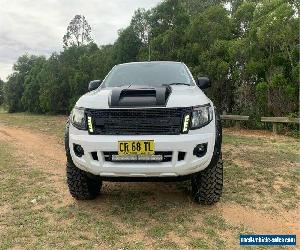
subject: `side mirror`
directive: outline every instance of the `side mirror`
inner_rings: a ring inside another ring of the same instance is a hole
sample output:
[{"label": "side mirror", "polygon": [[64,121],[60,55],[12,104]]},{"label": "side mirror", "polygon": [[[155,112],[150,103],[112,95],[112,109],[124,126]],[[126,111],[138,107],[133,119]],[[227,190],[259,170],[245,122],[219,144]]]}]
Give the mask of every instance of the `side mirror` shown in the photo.
[{"label": "side mirror", "polygon": [[88,91],[92,91],[98,88],[102,82],[102,80],[94,80],[90,82],[88,87]]},{"label": "side mirror", "polygon": [[207,77],[198,77],[197,80],[197,84],[200,89],[205,89],[211,87],[211,82],[209,78]]}]

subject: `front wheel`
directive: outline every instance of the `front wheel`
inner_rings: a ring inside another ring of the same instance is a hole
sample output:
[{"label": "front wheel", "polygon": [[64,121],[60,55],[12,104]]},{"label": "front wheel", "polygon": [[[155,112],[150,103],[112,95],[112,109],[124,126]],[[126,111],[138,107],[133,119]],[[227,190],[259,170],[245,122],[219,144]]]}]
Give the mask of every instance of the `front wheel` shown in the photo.
[{"label": "front wheel", "polygon": [[73,197],[78,200],[88,200],[95,199],[100,192],[101,187],[102,185],[102,181],[101,181],[99,176],[92,176],[84,171],[76,167],[73,163],[69,162],[67,164],[67,181],[69,189],[70,192]]},{"label": "front wheel", "polygon": [[92,175],[76,167],[72,159],[69,146],[69,128],[70,122],[69,124],[69,120],[66,125],[65,134],[65,147],[67,159],[66,174],[67,172],[67,182],[69,189],[70,193],[75,199],[80,200],[90,200],[96,198],[99,193],[102,186],[102,182],[99,176]]},{"label": "front wheel", "polygon": [[223,185],[223,162],[221,156],[218,161],[215,163],[212,162],[207,168],[193,176],[191,180],[192,190],[192,194],[195,201],[201,204],[210,205],[215,203],[219,201],[222,193]]}]

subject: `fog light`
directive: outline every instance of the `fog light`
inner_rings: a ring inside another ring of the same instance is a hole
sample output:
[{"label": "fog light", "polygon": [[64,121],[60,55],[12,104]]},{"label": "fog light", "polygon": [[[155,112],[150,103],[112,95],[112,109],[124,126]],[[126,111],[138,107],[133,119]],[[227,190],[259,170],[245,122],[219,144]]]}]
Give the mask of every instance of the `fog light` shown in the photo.
[{"label": "fog light", "polygon": [[75,144],[73,146],[74,152],[77,157],[82,157],[84,155],[84,151],[81,145]]},{"label": "fog light", "polygon": [[206,154],[207,150],[207,143],[202,143],[204,144],[199,144],[194,148],[193,153],[194,155],[198,157],[202,157]]}]

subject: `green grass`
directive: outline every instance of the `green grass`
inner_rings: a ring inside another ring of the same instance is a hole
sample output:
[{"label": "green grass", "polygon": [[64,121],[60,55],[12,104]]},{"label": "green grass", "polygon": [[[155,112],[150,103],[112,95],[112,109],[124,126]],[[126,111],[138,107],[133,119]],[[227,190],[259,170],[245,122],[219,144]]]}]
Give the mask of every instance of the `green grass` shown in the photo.
[{"label": "green grass", "polygon": [[[125,233],[114,223],[106,219],[95,220],[93,214],[83,210],[75,204],[58,208],[54,206],[55,202],[60,202],[64,198],[59,196],[54,187],[48,184],[50,176],[43,172],[36,169],[33,170],[20,159],[13,156],[13,148],[6,143],[1,142],[0,147],[0,170],[1,174],[0,183],[1,187],[0,192],[0,226],[5,225],[5,230],[0,230],[0,249],[6,249],[15,246],[25,246],[30,249],[35,248],[50,248],[54,246],[57,248],[60,246],[64,248],[72,247],[72,242],[80,241],[84,242],[84,247],[87,243],[93,246],[99,243],[103,244],[108,247],[116,245]],[[86,236],[84,232],[87,232],[92,235]]]},{"label": "green grass", "polygon": [[208,226],[212,227],[219,230],[223,230],[230,229],[231,227],[221,216],[214,214],[209,214],[204,217],[204,224]]},{"label": "green grass", "polygon": [[[133,187],[128,184],[105,184],[102,195],[94,201],[77,201],[70,199],[66,203],[67,189],[64,177],[61,176],[53,182],[51,174],[45,172],[38,166],[31,166],[26,160],[19,157],[13,144],[0,138],[0,249],[19,247],[30,249],[58,249],[162,249],[233,249],[238,246],[239,234],[243,232],[256,232],[244,225],[234,224],[225,218],[218,206],[200,206],[191,201],[189,182],[175,184],[137,184]],[[300,180],[299,161],[298,155],[300,148],[298,141],[289,137],[247,136],[243,135],[227,134],[225,129],[223,148],[224,170],[224,193],[220,203],[224,208],[229,203],[233,205],[237,204],[253,208],[257,213],[264,212],[278,215],[282,209],[294,211],[298,206],[300,198],[298,192]],[[18,127],[53,135],[61,142],[63,136],[66,117],[60,116],[43,116],[23,114],[7,114],[0,111],[0,125]],[[142,187],[148,185],[147,189]]]},{"label": "green grass", "polygon": [[177,250],[181,249],[179,245],[174,242],[170,241],[167,241],[159,244],[158,245],[156,248],[157,250],[161,250],[164,249],[164,250],[168,249],[173,250]]},{"label": "green grass", "polygon": [[141,242],[136,242],[128,246],[125,246],[124,249],[133,250],[143,250],[145,249],[145,245]]},{"label": "green grass", "polygon": [[195,238],[197,239],[193,239],[190,243],[190,246],[195,249],[210,249],[207,242],[204,239],[200,238]]},{"label": "green grass", "polygon": [[168,231],[167,227],[163,224],[159,225],[157,225],[152,227],[148,230],[148,234],[150,237],[157,238],[161,239],[162,238],[166,236]]},{"label": "green grass", "polygon": [[[225,179],[224,200],[236,202],[242,205],[246,205],[256,209],[275,210],[284,208],[295,209],[298,205],[298,201],[300,197],[297,191],[300,181],[300,173],[299,168],[300,160],[299,156],[300,148],[298,141],[293,138],[287,137],[272,137],[274,138],[264,137],[247,136],[230,134],[224,136],[224,147],[223,151],[225,168],[224,173]],[[280,185],[276,187],[278,181]],[[251,189],[251,195],[248,194]]]},{"label": "green grass", "polygon": [[[29,239],[40,237],[47,234],[49,228],[48,219],[43,213],[37,213],[34,209],[35,205],[31,201],[36,200],[42,207],[45,200],[52,202],[56,197],[54,190],[49,186],[45,187],[41,181],[48,177],[43,172],[35,170],[33,173],[29,171],[26,165],[19,159],[12,157],[12,148],[8,145],[1,142],[0,147],[0,169],[2,178],[0,180],[1,189],[0,198],[1,211],[5,206],[3,217],[5,220],[6,230],[0,230],[0,238],[2,239],[0,242],[0,249],[8,248],[18,244],[22,246],[24,242],[31,244],[34,243]],[[33,175],[36,180],[32,179]]]},{"label": "green grass", "polygon": [[263,138],[254,138],[241,135],[237,136],[232,134],[223,134],[223,143],[229,144],[234,146],[238,146],[240,147],[244,145],[251,146],[259,146],[263,144],[264,140]]}]

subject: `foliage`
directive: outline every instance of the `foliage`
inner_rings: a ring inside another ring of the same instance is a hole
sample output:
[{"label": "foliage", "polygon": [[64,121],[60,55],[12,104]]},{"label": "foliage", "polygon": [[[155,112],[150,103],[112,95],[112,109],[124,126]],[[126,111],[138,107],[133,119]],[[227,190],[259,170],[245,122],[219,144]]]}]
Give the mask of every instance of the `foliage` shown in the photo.
[{"label": "foliage", "polygon": [[[113,65],[126,62],[148,60],[150,55],[151,60],[172,60],[185,62],[191,69],[194,76],[201,75],[209,75],[213,81],[213,86],[207,93],[221,112],[225,111],[229,113],[246,114],[255,117],[265,115],[284,116],[299,113],[299,106],[299,36],[298,32],[299,16],[297,2],[280,0],[233,0],[229,1],[213,0],[200,1],[196,0],[165,0],[154,8],[149,10],[139,9],[135,12],[129,26],[119,31],[118,37],[114,44],[102,46],[98,46],[91,41],[91,29],[84,16],[76,15],[67,28],[67,33],[64,37],[64,50],[59,53],[54,53],[47,59],[43,57],[24,55],[20,57],[14,66],[15,72],[9,77],[4,89],[5,95],[5,100],[10,112],[20,111],[62,113],[68,112],[74,105],[79,97],[87,91],[87,85],[90,80],[97,79],[103,79]],[[0,82],[0,104],[1,102],[1,88],[4,84]]]},{"label": "foliage", "polygon": [[119,31],[119,36],[115,44],[114,49],[114,54],[116,62],[124,63],[126,62],[135,61],[137,60],[137,56],[141,45],[141,41],[137,35],[131,25],[127,28]]},{"label": "foliage", "polygon": [[65,47],[72,46],[79,46],[83,45],[92,41],[91,34],[91,28],[90,26],[83,15],[74,15],[76,16],[72,19],[67,28],[67,32],[64,36],[63,38],[63,42]]},{"label": "foliage", "polygon": [[36,113],[41,111],[40,108],[40,104],[38,96],[39,96],[40,84],[43,80],[43,76],[44,66],[46,64],[46,60],[45,57],[36,57],[35,62],[27,75],[26,75],[24,83],[24,91],[21,99],[24,109],[30,112],[34,112]]},{"label": "foliage", "polygon": [[[8,107],[8,111],[10,112],[23,111],[25,110],[22,104],[21,99],[24,93],[24,86],[25,78],[29,75],[30,71],[34,65],[38,57],[36,56],[30,56],[26,54],[18,58],[17,62],[14,64],[13,68],[15,72],[9,76],[7,83],[6,82],[4,90],[5,92],[5,101]],[[38,96],[34,97],[38,99]]]}]

